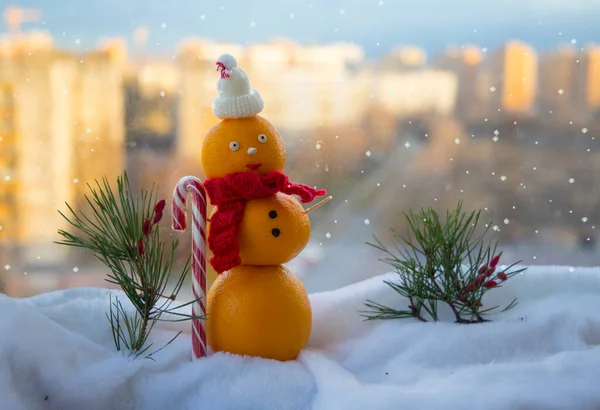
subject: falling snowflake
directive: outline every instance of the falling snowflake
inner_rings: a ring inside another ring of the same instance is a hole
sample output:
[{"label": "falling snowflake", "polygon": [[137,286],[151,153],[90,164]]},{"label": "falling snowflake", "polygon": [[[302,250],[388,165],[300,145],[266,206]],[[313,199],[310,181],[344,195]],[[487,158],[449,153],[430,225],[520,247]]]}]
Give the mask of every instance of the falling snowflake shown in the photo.
[{"label": "falling snowflake", "polygon": [[325,235],[327,239],[331,238],[331,233],[329,232],[328,231]]},{"label": "falling snowflake", "polygon": [[378,2],[379,6],[383,6],[384,5],[384,1],[383,0],[379,0]]},{"label": "falling snowflake", "polygon": [[507,177],[504,175],[503,174],[500,178],[502,182],[503,180],[503,182],[507,180]]},{"label": "falling snowflake", "polygon": [[454,141],[454,142],[456,145],[460,144],[460,139],[458,138],[457,137]]},{"label": "falling snowflake", "polygon": [[294,14],[296,13],[291,12],[290,14],[289,12],[289,17],[290,19],[294,19],[296,15]]},{"label": "falling snowflake", "polygon": [[82,42],[81,41],[80,39],[77,39],[73,42],[76,42],[74,43],[78,45]]},{"label": "falling snowflake", "polygon": [[322,145],[319,143],[318,142],[315,146],[316,149],[319,150],[321,149]]},{"label": "falling snowflake", "polygon": [[340,15],[344,15],[345,14],[345,10],[344,9],[340,9],[339,13]]},{"label": "falling snowflake", "polygon": [[500,134],[499,130],[497,129],[496,128],[493,132],[494,135],[497,136]]},{"label": "falling snowflake", "polygon": [[166,29],[167,28],[167,24],[165,23],[161,23],[161,27],[162,29]]},{"label": "falling snowflake", "polygon": [[8,264],[7,264],[4,266],[5,270],[10,270],[11,268],[12,267]]},{"label": "falling snowflake", "polygon": [[255,27],[256,26],[256,22],[254,21],[253,20],[250,24],[251,27]]},{"label": "falling snowflake", "polygon": [[571,178],[567,181],[570,181],[568,182],[572,184],[576,181],[575,180],[574,178]]},{"label": "falling snowflake", "polygon": [[582,128],[581,131],[582,133],[586,134],[588,131],[588,129],[586,128]]},{"label": "falling snowflake", "polygon": [[161,97],[165,97],[166,96],[166,92],[163,90],[161,90],[159,94],[160,94]]},{"label": "falling snowflake", "polygon": [[499,141],[499,137],[497,136],[495,136],[492,138],[493,142],[497,142]]},{"label": "falling snowflake", "polygon": [[495,231],[499,231],[501,229],[496,225],[495,225],[491,228]]},{"label": "falling snowflake", "polygon": [[369,219],[365,219],[364,221],[365,225],[369,225],[370,224],[370,220]]},{"label": "falling snowflake", "polygon": [[4,177],[4,180],[9,181],[10,181],[11,177],[8,175]]},{"label": "falling snowflake", "polygon": [[76,273],[79,272],[79,268],[77,267],[75,267],[71,270],[74,270],[72,271]]},{"label": "falling snowflake", "polygon": [[492,92],[495,92],[496,91],[496,87],[492,86],[488,89]]},{"label": "falling snowflake", "polygon": [[559,89],[558,92],[559,96],[560,95],[564,94],[564,90],[563,89]]},{"label": "falling snowflake", "polygon": [[503,221],[505,225],[508,225],[509,223],[510,222],[508,218],[505,218]]},{"label": "falling snowflake", "polygon": [[86,128],[85,132],[89,134],[90,133],[92,132],[92,129],[90,128]]},{"label": "falling snowflake", "polygon": [[588,221],[588,218],[586,217],[582,217],[581,220],[584,224],[585,223]]},{"label": "falling snowflake", "polygon": [[372,155],[371,151],[369,150],[368,149],[365,153],[366,156],[369,157]]},{"label": "falling snowflake", "polygon": [[201,14],[200,17],[201,20],[205,20],[206,18],[207,17],[203,14]]},{"label": "falling snowflake", "polygon": [[569,267],[569,272],[571,272],[571,273],[575,271],[575,268],[573,267]]},{"label": "falling snowflake", "polygon": [[480,50],[484,53],[487,53],[488,49],[487,47],[484,47]]},{"label": "falling snowflake", "polygon": [[408,142],[407,142],[404,144],[405,148],[410,148],[411,144]]},{"label": "falling snowflake", "polygon": [[79,179],[78,178],[74,178],[73,181],[73,183],[78,183],[79,181]]},{"label": "falling snowflake", "polygon": [[569,42],[572,42],[570,43],[574,45],[578,42],[577,41],[576,39],[573,39]]},{"label": "falling snowflake", "polygon": [[3,229],[2,225],[0,225],[0,231],[4,230]]}]

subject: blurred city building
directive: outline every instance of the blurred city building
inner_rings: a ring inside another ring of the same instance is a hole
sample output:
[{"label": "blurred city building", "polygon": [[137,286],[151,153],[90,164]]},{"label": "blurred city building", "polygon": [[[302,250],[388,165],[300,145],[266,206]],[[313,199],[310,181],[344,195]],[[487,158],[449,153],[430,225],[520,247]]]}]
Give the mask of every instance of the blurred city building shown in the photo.
[{"label": "blurred city building", "polygon": [[532,114],[535,106],[538,84],[538,58],[534,49],[527,44],[517,41],[511,41],[493,53],[490,70],[493,82],[490,87],[494,87],[494,104],[509,114],[527,115]]},{"label": "blurred city building", "polygon": [[599,192],[592,175],[597,174],[600,125],[600,46],[590,44],[582,50],[566,45],[540,55],[529,45],[514,40],[493,51],[473,45],[452,46],[432,58],[417,46],[397,46],[380,60],[368,60],[360,46],[344,43],[306,45],[280,38],[260,44],[236,45],[195,38],[182,40],[173,59],[149,55],[146,46],[151,34],[146,26],[137,27],[133,33],[134,49],[129,51],[123,38],[108,39],[92,51],[77,53],[56,49],[49,35],[36,31],[21,33],[20,23],[40,17],[34,10],[15,9],[5,14],[11,33],[0,36],[0,266],[13,272],[66,270],[66,248],[55,245],[56,230],[68,228],[56,210],[65,210],[64,201],[81,207],[87,183],[104,176],[112,180],[126,168],[137,188],[159,183],[162,196],[167,198],[173,185],[182,174],[202,175],[199,159],[203,137],[217,121],[210,108],[216,92],[215,60],[223,53],[233,54],[265,101],[264,115],[282,132],[288,151],[287,171],[292,178],[327,188],[337,199],[313,214],[315,238],[352,237],[357,225],[374,233],[389,232],[390,227],[403,227],[402,209],[432,205],[442,211],[463,198],[469,208],[481,208],[495,223],[494,235],[505,243],[594,249],[595,228],[600,219]]},{"label": "blurred city building", "polygon": [[2,135],[0,154],[3,169],[2,192],[7,198],[0,203],[3,229],[0,234],[3,244],[10,244],[12,259],[25,267],[54,265],[64,260],[66,250],[51,243],[57,238],[56,230],[69,228],[58,213],[57,209],[65,210],[64,203],[77,204],[86,183],[106,175],[110,178],[124,166],[123,144],[124,132],[120,59],[113,54],[114,46],[82,55],[77,55],[55,50],[50,37],[44,33],[6,34],[0,41],[0,78],[4,115],[0,117],[0,128],[6,133]]}]

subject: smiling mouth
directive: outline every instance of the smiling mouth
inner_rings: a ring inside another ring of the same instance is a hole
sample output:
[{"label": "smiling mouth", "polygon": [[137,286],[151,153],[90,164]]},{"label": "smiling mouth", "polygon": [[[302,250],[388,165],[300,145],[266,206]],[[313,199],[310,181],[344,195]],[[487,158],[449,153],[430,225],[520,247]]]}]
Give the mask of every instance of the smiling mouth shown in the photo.
[{"label": "smiling mouth", "polygon": [[247,164],[246,167],[252,170],[258,170],[258,168],[263,164]]}]

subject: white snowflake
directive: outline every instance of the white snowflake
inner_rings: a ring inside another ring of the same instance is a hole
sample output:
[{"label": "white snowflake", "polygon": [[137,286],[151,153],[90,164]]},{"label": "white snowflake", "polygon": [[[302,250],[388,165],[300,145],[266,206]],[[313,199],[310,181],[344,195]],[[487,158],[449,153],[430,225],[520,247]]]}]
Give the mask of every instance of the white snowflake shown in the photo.
[{"label": "white snowflake", "polygon": [[588,129],[586,128],[582,128],[581,131],[582,133],[586,134],[588,131]]},{"label": "white snowflake", "polygon": [[0,226],[0,231],[4,230],[3,229],[3,227],[1,224]]},{"label": "white snowflake", "polygon": [[5,270],[10,270],[11,268],[12,267],[8,264],[7,264],[4,266]]},{"label": "white snowflake", "polygon": [[290,14],[289,12],[289,17],[290,19],[294,19],[296,15],[294,14],[296,13],[291,12]]},{"label": "white snowflake", "polygon": [[583,217],[582,216],[581,221],[585,223],[588,222],[588,218],[587,217]]},{"label": "white snowflake", "polygon": [[167,24],[165,23],[161,23],[161,27],[162,29],[166,29],[167,28]]},{"label": "white snowflake", "polygon": [[200,17],[201,20],[205,20],[206,18],[205,14],[201,14]]},{"label": "white snowflake", "polygon": [[365,225],[369,225],[370,224],[370,220],[369,219],[365,219],[364,221]]},{"label": "white snowflake", "polygon": [[572,184],[576,181],[575,180],[574,178],[569,178],[568,182]]},{"label": "white snowflake", "polygon": [[365,153],[366,156],[369,157],[372,155],[371,151],[369,150],[368,149]]},{"label": "white snowflake", "polygon": [[503,174],[500,178],[502,182],[503,180],[503,182],[507,180],[507,177],[504,175]]},{"label": "white snowflake", "polygon": [[510,222],[508,218],[505,218],[503,221],[505,225],[508,225],[509,223]]},{"label": "white snowflake", "polygon": [[407,142],[404,144],[405,148],[410,148],[411,144],[408,142]]},{"label": "white snowflake", "polygon": [[160,94],[161,97],[165,97],[166,96],[166,92],[163,90],[161,90],[159,94]]},{"label": "white snowflake", "polygon": [[454,142],[456,145],[460,144],[460,139],[458,138],[457,137],[454,141]]},{"label": "white snowflake", "polygon": [[497,129],[496,128],[493,132],[494,135],[497,136],[500,134],[499,130]]},{"label": "white snowflake", "polygon": [[558,92],[559,96],[560,95],[564,94],[564,90],[563,89],[559,89]]},{"label": "white snowflake", "polygon": [[78,178],[74,178],[73,181],[73,183],[78,183],[79,181],[79,179]]},{"label": "white snowflake", "polygon": [[316,149],[319,150],[321,149],[322,145],[319,143],[318,142],[315,146]]},{"label": "white snowflake", "polygon": [[9,181],[10,181],[11,177],[8,175],[7,174],[4,178],[4,180]]},{"label": "white snowflake", "polygon": [[497,136],[495,136],[492,138],[493,142],[497,142],[499,141],[499,137]]},{"label": "white snowflake", "polygon": [[576,39],[573,39],[569,42],[572,42],[570,43],[574,45],[578,42],[577,41]]},{"label": "white snowflake", "polygon": [[575,268],[573,267],[569,267],[569,272],[571,272],[571,273],[575,271]]},{"label": "white snowflake", "polygon": [[331,238],[331,236],[332,236],[330,232],[326,232],[326,234],[325,235],[327,239]]},{"label": "white snowflake", "polygon": [[499,231],[501,229],[496,225],[495,225],[491,228],[495,231]]},{"label": "white snowflake", "polygon": [[492,92],[495,92],[496,91],[496,87],[492,86],[488,89]]},{"label": "white snowflake", "polygon": [[74,270],[72,271],[76,273],[79,272],[79,268],[77,267],[75,267],[71,270]]}]

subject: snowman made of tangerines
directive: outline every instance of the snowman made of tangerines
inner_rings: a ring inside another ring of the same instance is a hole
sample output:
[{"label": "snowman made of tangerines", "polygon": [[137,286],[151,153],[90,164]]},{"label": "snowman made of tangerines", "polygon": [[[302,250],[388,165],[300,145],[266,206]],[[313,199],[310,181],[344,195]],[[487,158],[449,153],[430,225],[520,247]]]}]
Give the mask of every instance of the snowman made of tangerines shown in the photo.
[{"label": "snowman made of tangerines", "polygon": [[293,184],[282,171],[285,165],[286,155],[285,145],[278,131],[264,118],[258,115],[262,111],[264,104],[258,92],[251,88],[247,74],[238,66],[234,57],[225,53],[217,60],[218,82],[218,95],[212,105],[215,116],[222,121],[211,128],[203,142],[201,158],[203,170],[207,178],[204,183],[210,201],[215,207],[209,218],[208,246],[212,253],[211,264],[219,275],[210,288],[207,299],[207,340],[212,350],[285,361],[295,359],[308,342],[312,325],[312,314],[308,295],[300,279],[283,265],[299,254],[307,245],[310,234],[310,223],[307,212],[293,195],[297,195],[304,204],[327,193],[301,184]]}]

